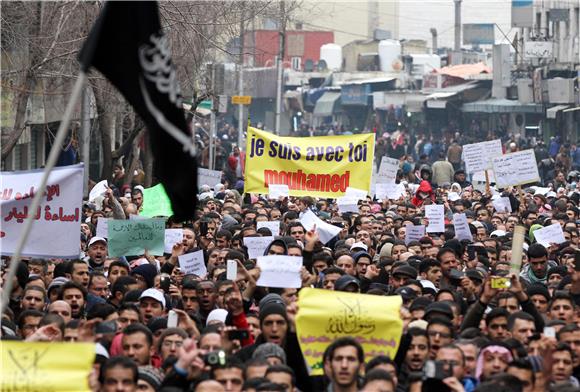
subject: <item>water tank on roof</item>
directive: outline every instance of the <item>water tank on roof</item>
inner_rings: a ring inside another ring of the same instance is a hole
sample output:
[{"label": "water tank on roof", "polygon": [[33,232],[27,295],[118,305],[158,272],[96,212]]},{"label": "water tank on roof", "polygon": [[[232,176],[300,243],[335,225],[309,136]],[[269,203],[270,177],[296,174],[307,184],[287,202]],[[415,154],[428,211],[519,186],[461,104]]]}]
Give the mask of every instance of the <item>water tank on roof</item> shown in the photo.
[{"label": "water tank on roof", "polygon": [[342,66],[342,49],[340,45],[329,43],[331,44],[325,44],[321,46],[320,51],[320,59],[325,61],[329,70],[334,71],[341,70]]},{"label": "water tank on roof", "polygon": [[399,41],[393,40],[383,40],[379,42],[378,48],[380,65],[380,70],[384,72],[397,72],[402,69],[401,54],[401,45]]}]

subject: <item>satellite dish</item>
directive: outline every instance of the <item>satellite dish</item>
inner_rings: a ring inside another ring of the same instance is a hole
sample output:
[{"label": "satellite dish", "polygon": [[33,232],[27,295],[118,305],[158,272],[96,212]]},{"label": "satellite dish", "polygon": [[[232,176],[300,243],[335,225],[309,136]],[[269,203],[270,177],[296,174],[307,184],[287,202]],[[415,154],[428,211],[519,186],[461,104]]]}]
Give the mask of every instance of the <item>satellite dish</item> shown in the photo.
[{"label": "satellite dish", "polygon": [[314,64],[313,60],[309,59],[307,59],[304,64],[304,71],[307,72],[312,72],[314,69]]},{"label": "satellite dish", "polygon": [[322,71],[327,70],[327,64],[325,60],[321,59],[318,63],[317,67],[319,71]]}]

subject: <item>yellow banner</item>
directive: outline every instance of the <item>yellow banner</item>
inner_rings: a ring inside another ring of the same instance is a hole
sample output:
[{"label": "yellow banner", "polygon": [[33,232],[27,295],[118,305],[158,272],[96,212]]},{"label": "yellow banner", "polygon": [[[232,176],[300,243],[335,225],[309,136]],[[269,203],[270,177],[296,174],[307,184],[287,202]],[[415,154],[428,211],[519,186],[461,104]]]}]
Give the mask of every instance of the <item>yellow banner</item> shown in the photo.
[{"label": "yellow banner", "polygon": [[375,142],[374,134],[314,137],[281,137],[250,127],[248,131],[246,151],[245,180],[245,192],[267,194],[269,184],[288,184],[290,196],[313,196],[334,198],[344,195],[347,187],[370,191]]},{"label": "yellow banner", "polygon": [[347,336],[354,337],[364,348],[365,357],[369,359],[378,355],[387,355],[394,358],[398,349],[402,333],[403,324],[399,313],[402,301],[400,296],[379,296],[319,289],[304,288],[300,291],[298,303],[299,310],[296,319],[297,334],[301,350],[307,363],[311,375],[323,375],[323,354],[327,346],[337,338]]},{"label": "yellow banner", "polygon": [[2,341],[0,343],[2,376],[0,378],[0,391],[38,391],[57,392],[70,391],[81,392],[90,391],[88,379],[95,357],[95,345],[84,343],[56,343],[34,342]]}]

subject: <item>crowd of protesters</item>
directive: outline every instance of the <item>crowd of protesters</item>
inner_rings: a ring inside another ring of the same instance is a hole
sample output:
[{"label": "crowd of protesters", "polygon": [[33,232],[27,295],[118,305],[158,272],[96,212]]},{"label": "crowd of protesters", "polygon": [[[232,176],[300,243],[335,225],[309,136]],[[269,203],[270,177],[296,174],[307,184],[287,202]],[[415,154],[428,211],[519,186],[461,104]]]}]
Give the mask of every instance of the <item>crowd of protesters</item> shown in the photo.
[{"label": "crowd of protesters", "polygon": [[[558,163],[559,170],[543,173],[544,188],[532,187],[501,189],[472,185],[461,164],[461,143],[454,141],[434,155],[425,156],[426,140],[415,153],[401,155],[398,181],[404,184],[407,193],[398,200],[378,200],[370,196],[359,202],[357,213],[339,211],[334,200],[303,197],[273,199],[243,192],[244,153],[237,149],[224,159],[224,184],[211,187],[200,183],[197,219],[188,222],[166,221],[166,228],[183,228],[183,241],[163,256],[109,257],[107,239],[95,235],[98,216],[124,220],[139,213],[143,204],[142,187],[112,187],[97,203],[84,203],[80,239],[81,256],[78,260],[26,259],[19,263],[10,296],[9,306],[2,315],[1,338],[7,340],[96,343],[96,359],[89,383],[92,391],[384,391],[579,391],[580,363],[580,273],[575,258],[579,244],[580,194],[576,190],[575,159],[567,166],[565,145],[542,158]],[[242,243],[245,237],[273,235],[269,228],[256,229],[259,221],[280,221],[281,234],[267,247],[265,254],[303,257],[302,287],[402,297],[403,333],[396,356],[365,357],[364,350],[353,336],[335,339],[323,353],[324,376],[310,376],[296,336],[297,300],[301,289],[257,287],[260,271]],[[425,205],[442,204],[445,209],[445,230],[406,243],[406,226],[425,224]],[[306,230],[299,219],[308,209],[341,230],[339,235],[323,245],[316,230]],[[203,249],[208,276],[187,275],[180,269],[178,256]],[[520,224],[526,230],[521,273],[510,273],[513,229]],[[533,232],[554,223],[561,224],[566,243],[539,244]],[[466,213],[473,241],[455,239],[453,213]],[[236,280],[226,280],[226,260],[235,260],[239,268]],[[509,197],[511,212],[494,210],[493,203],[498,196]],[[503,289],[491,284],[497,277],[505,277]],[[508,140],[507,151],[522,147]],[[4,258],[3,275],[11,261]],[[460,197],[452,201],[448,196],[452,192]],[[123,177],[119,166],[114,177]]]}]

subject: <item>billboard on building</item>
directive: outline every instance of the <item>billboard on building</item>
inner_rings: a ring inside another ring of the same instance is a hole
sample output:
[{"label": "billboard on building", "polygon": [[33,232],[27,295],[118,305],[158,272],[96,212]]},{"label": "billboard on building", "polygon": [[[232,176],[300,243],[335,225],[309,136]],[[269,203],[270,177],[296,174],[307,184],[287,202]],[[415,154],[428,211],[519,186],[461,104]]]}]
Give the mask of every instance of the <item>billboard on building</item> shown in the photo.
[{"label": "billboard on building", "polygon": [[463,44],[466,45],[470,44],[473,45],[493,45],[495,42],[494,32],[495,30],[495,25],[492,23],[474,23],[470,24],[463,24]]},{"label": "billboard on building", "polygon": [[533,7],[533,0],[512,0],[512,11],[511,15],[512,19],[511,27],[533,27],[534,16]]}]

